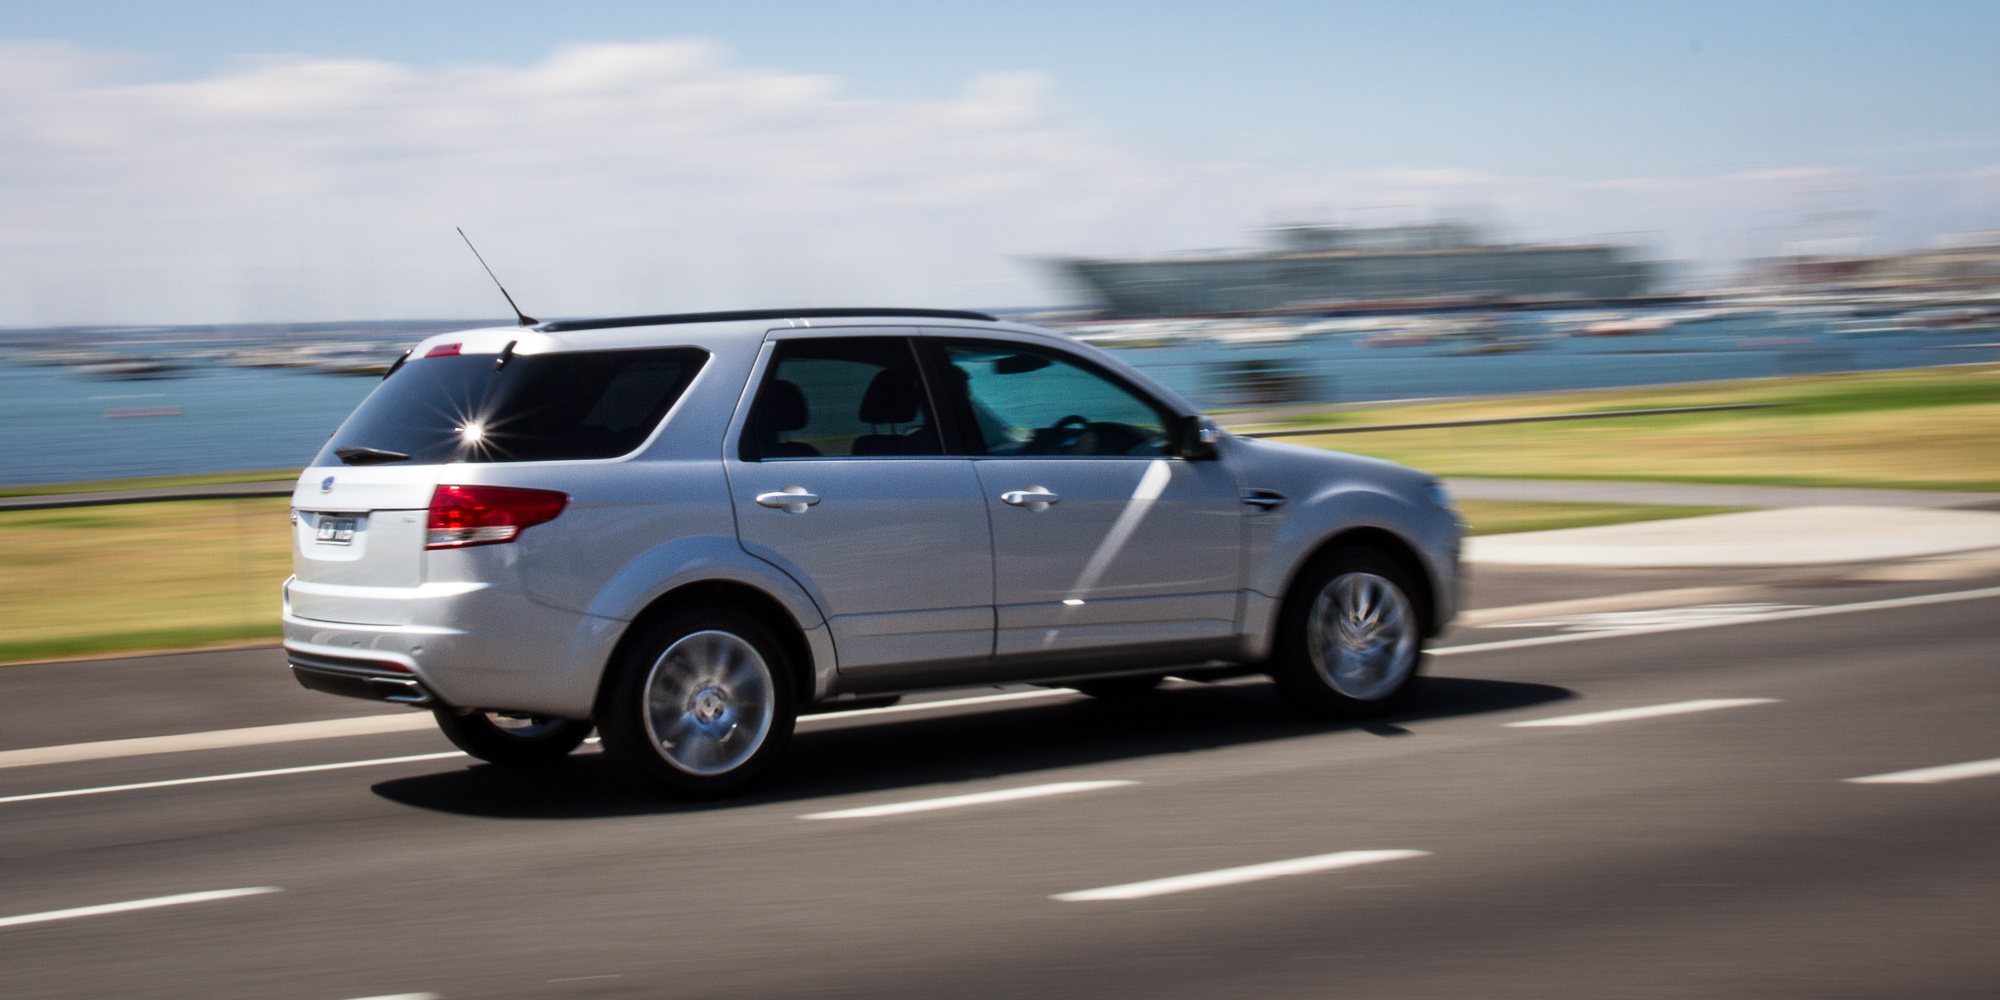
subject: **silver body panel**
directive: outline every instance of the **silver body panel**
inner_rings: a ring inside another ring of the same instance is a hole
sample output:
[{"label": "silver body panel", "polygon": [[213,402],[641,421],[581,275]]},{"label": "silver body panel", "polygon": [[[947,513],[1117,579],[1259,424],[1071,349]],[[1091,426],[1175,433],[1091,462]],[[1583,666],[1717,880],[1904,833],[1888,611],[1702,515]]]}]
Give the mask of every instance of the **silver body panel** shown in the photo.
[{"label": "silver body panel", "polygon": [[[800,458],[729,464],[742,547],[802,582],[828,619],[843,673],[897,664],[990,655],[992,646],[993,596],[992,552],[985,511],[971,463],[964,458]],[[794,510],[761,506],[755,496],[798,486],[820,497],[820,503]]]},{"label": "silver body panel", "polygon": [[[997,652],[1001,655],[1224,637],[1235,632],[1243,513],[1238,488],[1225,463],[1164,458],[994,458],[975,462],[985,489],[993,536]],[[1050,505],[1012,505],[999,499],[1005,492],[1042,487],[1062,499]]]},{"label": "silver body panel", "polygon": [[[1113,358],[1048,332],[1008,323],[882,320],[744,321],[552,333],[506,328],[433,337],[415,351],[454,341],[467,353],[533,353],[655,346],[699,346],[711,358],[642,446],[621,458],[566,461],[309,467],[293,493],[295,576],[285,585],[285,644],[305,654],[372,658],[408,670],[446,705],[588,718],[606,668],[633,623],[682,586],[724,584],[756,590],[785,612],[808,654],[812,697],[1005,680],[1056,680],[1228,659],[1252,666],[1267,653],[1287,585],[1306,560],[1328,541],[1354,529],[1385,531],[1415,553],[1427,574],[1439,629],[1457,610],[1459,521],[1425,496],[1430,476],[1386,462],[1222,435],[1215,459],[931,457],[740,460],[737,447],[758,378],[775,339],[836,335],[1009,337],[1089,357],[1183,415],[1193,407]],[[571,498],[561,515],[505,544],[425,551],[427,503],[440,483],[559,490]],[[801,486],[822,499],[802,512],[757,504],[758,494]],[[1042,510],[1001,502],[1002,492],[1044,486],[1063,500]],[[345,545],[318,539],[321,517],[355,519]],[[1246,489],[1281,492],[1287,502],[1270,512],[1240,503]]]}]

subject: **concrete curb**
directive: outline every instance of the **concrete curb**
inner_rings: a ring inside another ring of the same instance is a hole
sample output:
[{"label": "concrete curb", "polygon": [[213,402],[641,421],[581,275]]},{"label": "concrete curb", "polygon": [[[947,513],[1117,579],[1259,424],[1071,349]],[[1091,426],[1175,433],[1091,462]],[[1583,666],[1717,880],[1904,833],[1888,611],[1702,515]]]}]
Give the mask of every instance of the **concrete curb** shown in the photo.
[{"label": "concrete curb", "polygon": [[1756,511],[1680,519],[1474,537],[1465,541],[1465,561],[1476,565],[1551,566],[1618,568],[1686,568],[1813,566],[1890,562],[2000,549],[2000,512],[1869,506],[1819,506]]}]

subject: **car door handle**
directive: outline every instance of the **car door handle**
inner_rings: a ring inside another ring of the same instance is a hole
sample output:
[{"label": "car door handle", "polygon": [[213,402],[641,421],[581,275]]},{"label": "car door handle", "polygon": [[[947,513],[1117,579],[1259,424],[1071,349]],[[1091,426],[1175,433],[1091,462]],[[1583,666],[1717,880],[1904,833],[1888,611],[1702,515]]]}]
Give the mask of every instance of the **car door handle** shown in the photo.
[{"label": "car door handle", "polygon": [[1287,498],[1282,494],[1274,490],[1255,489],[1246,491],[1241,498],[1243,503],[1250,505],[1266,512],[1282,507],[1287,502]]},{"label": "car door handle", "polygon": [[1009,491],[1001,495],[1002,501],[1010,505],[1027,507],[1031,510],[1042,511],[1061,500],[1060,496],[1040,486],[1031,486],[1025,490]]},{"label": "car door handle", "polygon": [[798,486],[788,486],[779,491],[762,493],[756,496],[755,500],[760,505],[771,508],[782,509],[795,514],[804,514],[808,508],[821,502],[819,497]]}]

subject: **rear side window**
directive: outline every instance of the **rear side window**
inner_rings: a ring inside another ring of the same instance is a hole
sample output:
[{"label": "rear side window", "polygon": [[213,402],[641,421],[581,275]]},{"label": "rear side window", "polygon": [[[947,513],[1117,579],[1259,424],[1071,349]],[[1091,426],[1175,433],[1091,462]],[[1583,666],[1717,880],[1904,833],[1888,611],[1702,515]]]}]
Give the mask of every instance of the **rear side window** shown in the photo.
[{"label": "rear side window", "polygon": [[942,455],[942,446],[912,348],[905,337],[867,337],[788,340],[780,343],[759,391],[741,446],[742,459],[862,457],[882,458]]},{"label": "rear side window", "polygon": [[677,400],[709,356],[696,347],[517,355],[502,364],[496,355],[455,355],[413,359],[384,381],[345,422],[315,460],[315,465],[401,463],[510,462],[606,458],[627,454],[639,446]]}]

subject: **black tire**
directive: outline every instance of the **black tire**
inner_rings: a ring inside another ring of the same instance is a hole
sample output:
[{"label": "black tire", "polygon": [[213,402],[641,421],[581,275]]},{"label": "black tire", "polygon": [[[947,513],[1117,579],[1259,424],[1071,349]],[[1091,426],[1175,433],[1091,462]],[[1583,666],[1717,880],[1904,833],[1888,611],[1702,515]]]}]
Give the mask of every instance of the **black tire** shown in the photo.
[{"label": "black tire", "polygon": [[1100,678],[1076,682],[1068,686],[1095,699],[1115,701],[1140,698],[1154,691],[1165,679],[1165,674],[1151,674]]},{"label": "black tire", "polygon": [[[1431,612],[1413,570],[1405,562],[1378,549],[1346,546],[1320,555],[1302,571],[1286,598],[1269,672],[1282,693],[1295,708],[1314,718],[1362,718],[1390,713],[1405,705],[1418,685],[1423,662],[1423,625]],[[1365,613],[1354,617],[1341,612],[1315,621],[1316,615],[1341,608],[1381,608],[1378,622]],[[1400,622],[1389,628],[1391,618]]]},{"label": "black tire", "polygon": [[797,717],[796,670],[773,630],[760,618],[734,605],[706,603],[679,608],[647,624],[611,666],[599,704],[598,725],[605,751],[661,791],[680,798],[714,797],[738,791],[762,777],[786,749]]},{"label": "black tire", "polygon": [[500,766],[523,767],[545,764],[567,757],[590,733],[594,726],[590,721],[540,717],[518,717],[480,712],[461,714],[450,708],[438,708],[433,711],[439,727],[453,744],[475,758]]}]

